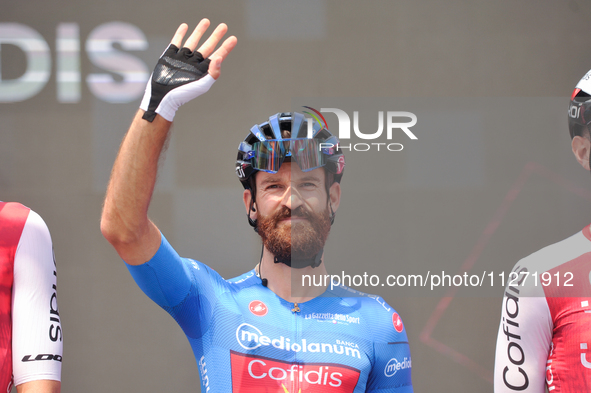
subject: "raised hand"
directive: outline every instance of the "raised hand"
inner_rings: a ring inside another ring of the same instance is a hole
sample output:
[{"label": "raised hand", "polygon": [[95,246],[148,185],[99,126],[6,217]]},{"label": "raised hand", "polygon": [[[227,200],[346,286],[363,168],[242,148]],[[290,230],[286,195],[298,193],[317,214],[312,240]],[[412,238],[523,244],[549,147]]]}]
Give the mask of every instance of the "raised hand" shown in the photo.
[{"label": "raised hand", "polygon": [[172,121],[177,110],[181,105],[195,98],[208,91],[211,86],[219,76],[222,62],[236,45],[237,40],[234,36],[228,37],[216,51],[215,48],[227,31],[227,26],[223,23],[218,26],[207,40],[196,50],[197,44],[209,26],[209,20],[203,18],[181,48],[182,41],[188,30],[188,26],[184,23],[179,26],[169,46],[159,60],[149,81],[140,106],[145,112],[142,118],[152,122],[158,113],[166,120]]}]

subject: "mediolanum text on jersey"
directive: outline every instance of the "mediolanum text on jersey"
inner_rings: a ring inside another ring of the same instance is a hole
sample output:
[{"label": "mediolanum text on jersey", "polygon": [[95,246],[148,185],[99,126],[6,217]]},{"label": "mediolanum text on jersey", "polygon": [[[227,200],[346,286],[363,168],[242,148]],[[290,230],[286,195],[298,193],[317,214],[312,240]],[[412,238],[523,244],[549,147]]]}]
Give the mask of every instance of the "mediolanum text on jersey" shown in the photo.
[{"label": "mediolanum text on jersey", "polygon": [[270,346],[280,350],[296,352],[329,353],[361,358],[360,352],[357,344],[347,342],[347,345],[341,345],[345,342],[338,341],[334,344],[328,343],[324,343],[308,342],[305,338],[298,342],[291,342],[290,338],[280,336],[277,338],[266,336],[256,327],[247,323],[240,324],[236,331],[236,338],[241,347],[247,350],[253,350],[262,346]]}]

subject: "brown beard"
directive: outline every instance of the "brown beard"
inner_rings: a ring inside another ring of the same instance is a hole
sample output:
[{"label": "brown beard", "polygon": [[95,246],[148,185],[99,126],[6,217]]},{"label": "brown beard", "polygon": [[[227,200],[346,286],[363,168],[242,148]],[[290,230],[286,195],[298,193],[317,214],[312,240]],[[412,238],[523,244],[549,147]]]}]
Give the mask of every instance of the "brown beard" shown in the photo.
[{"label": "brown beard", "polygon": [[[285,206],[271,216],[259,217],[258,222],[258,232],[262,239],[264,246],[277,258],[282,261],[289,262],[296,260],[313,259],[323,248],[329,235],[331,224],[328,211],[328,207],[322,212],[317,213],[309,211],[300,206],[293,211]],[[290,224],[278,226],[280,221],[289,217],[302,217],[307,219],[304,221],[300,221]]]}]

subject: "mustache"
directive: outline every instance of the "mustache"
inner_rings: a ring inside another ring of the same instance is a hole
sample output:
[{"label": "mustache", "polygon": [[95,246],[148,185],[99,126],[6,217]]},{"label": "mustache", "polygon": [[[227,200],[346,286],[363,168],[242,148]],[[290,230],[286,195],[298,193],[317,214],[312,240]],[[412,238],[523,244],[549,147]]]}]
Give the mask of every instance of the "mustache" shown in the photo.
[{"label": "mustache", "polygon": [[298,206],[297,208],[293,210],[285,206],[283,206],[280,210],[276,212],[272,218],[276,222],[280,221],[284,219],[292,217],[311,218],[312,214],[302,206]]}]

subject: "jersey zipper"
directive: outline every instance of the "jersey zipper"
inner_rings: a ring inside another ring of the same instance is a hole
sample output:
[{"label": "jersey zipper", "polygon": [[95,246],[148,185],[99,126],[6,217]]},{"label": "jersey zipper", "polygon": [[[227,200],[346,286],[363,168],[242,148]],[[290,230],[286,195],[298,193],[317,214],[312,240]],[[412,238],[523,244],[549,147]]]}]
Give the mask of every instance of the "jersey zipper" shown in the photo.
[{"label": "jersey zipper", "polygon": [[[291,343],[299,343],[300,339],[300,334],[298,324],[298,314],[301,310],[297,302],[294,302],[294,306],[291,310],[294,316],[295,332],[295,340]],[[300,366],[299,364],[298,353],[294,351],[294,360],[297,367],[297,371],[294,376],[294,380],[293,389],[291,393],[301,393],[300,388],[301,390],[299,378],[300,374],[299,370]]]}]

